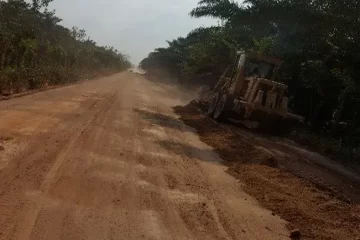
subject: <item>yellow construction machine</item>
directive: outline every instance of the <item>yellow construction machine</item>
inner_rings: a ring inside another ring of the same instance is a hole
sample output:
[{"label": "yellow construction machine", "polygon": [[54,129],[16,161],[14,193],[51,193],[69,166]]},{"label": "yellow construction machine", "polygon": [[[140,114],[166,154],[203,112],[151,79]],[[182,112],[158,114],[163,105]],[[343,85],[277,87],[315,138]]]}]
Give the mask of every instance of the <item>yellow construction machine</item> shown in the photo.
[{"label": "yellow construction machine", "polygon": [[217,120],[231,119],[239,121],[250,127],[265,130],[272,130],[282,132],[288,132],[294,123],[304,121],[303,117],[290,113],[288,107],[289,99],[287,85],[276,81],[276,76],[283,62],[276,58],[270,57],[257,53],[244,51],[237,52],[235,63],[226,70],[213,90],[213,94],[209,106],[207,114]]}]

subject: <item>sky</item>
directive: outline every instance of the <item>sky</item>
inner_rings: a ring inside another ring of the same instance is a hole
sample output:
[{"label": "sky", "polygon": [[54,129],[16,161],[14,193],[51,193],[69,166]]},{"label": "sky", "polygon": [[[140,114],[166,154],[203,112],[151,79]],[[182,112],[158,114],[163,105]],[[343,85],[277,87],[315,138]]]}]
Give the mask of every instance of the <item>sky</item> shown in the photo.
[{"label": "sky", "polygon": [[129,55],[133,63],[138,63],[157,47],[162,47],[167,46],[166,40],[171,40],[181,36],[186,36],[189,31],[201,26],[217,25],[217,21],[209,18],[195,19],[189,16],[190,11],[197,6],[198,0],[55,0],[48,8],[56,10],[56,15],[63,20],[61,24],[69,28],[76,26],[86,30],[89,36],[100,45],[104,45],[113,46],[120,51]]}]

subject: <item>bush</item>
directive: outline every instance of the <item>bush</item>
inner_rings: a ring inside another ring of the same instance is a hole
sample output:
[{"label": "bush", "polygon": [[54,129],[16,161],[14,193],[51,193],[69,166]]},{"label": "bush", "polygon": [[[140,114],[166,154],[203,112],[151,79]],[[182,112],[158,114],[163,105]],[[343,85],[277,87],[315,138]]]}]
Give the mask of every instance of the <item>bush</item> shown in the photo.
[{"label": "bush", "polygon": [[0,1],[0,94],[6,95],[23,91],[29,89],[36,89],[45,86],[69,83],[77,81],[81,78],[84,71],[91,69],[91,74],[95,75],[103,69],[111,68],[120,71],[130,67],[130,63],[127,56],[110,47],[99,46],[87,36],[85,31],[75,27],[71,29],[65,28],[58,23],[62,20],[55,16],[55,12],[49,12],[46,7],[53,0],[41,1],[33,1],[17,0],[15,1]]}]

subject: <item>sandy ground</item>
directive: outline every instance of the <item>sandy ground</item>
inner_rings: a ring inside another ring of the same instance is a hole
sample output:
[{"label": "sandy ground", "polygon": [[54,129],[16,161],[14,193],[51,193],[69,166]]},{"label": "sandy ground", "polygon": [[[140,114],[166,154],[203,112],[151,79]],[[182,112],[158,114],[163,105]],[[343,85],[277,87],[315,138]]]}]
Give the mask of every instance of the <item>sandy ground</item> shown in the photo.
[{"label": "sandy ground", "polygon": [[309,151],[300,146],[285,139],[272,136],[256,134],[240,126],[236,126],[232,123],[218,123],[203,115],[200,110],[204,107],[200,102],[193,102],[189,105],[174,107],[175,111],[186,124],[196,129],[202,141],[210,145],[222,157],[224,165],[229,166],[228,173],[240,180],[246,192],[251,194],[266,208],[272,210],[274,215],[278,215],[289,222],[288,229],[300,229],[303,239],[332,239],[336,240],[343,239],[360,239],[360,179],[355,173],[318,154]]},{"label": "sandy ground", "polygon": [[228,239],[288,239],[287,222],[259,205],[257,200],[244,191],[245,186],[229,173],[227,168],[212,148],[201,141],[193,129],[183,124],[173,112],[172,107],[188,102],[193,96],[168,85],[154,83],[132,73],[122,73],[110,77],[47,91],[11,100],[0,102],[0,213],[0,239],[31,239],[35,240],[80,239]]}]

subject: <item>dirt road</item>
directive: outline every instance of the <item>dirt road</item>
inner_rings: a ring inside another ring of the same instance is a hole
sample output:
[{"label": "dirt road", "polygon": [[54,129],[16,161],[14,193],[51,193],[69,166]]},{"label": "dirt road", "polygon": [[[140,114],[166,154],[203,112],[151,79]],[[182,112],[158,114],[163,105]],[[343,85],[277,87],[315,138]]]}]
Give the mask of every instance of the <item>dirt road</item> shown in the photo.
[{"label": "dirt road", "polygon": [[217,156],[210,147],[201,142],[193,130],[183,124],[172,111],[172,106],[183,104],[194,96],[187,95],[173,87],[148,81],[141,76],[129,73],[122,73],[113,76],[76,85],[56,89],[7,101],[0,102],[0,144],[4,147],[0,152],[0,239],[31,239],[35,240],[48,239],[188,239],[288,239],[289,233],[286,229],[286,222],[258,205],[256,201],[242,190],[242,186],[236,179],[229,175]]},{"label": "dirt road", "polygon": [[245,191],[253,196],[265,207],[289,222],[289,229],[297,228],[301,230],[302,235],[301,239],[321,239],[328,240],[349,239],[360,240],[360,206],[359,202],[360,184],[359,176],[329,159],[312,152],[286,139],[272,136],[257,134],[233,123],[219,123],[201,114],[202,102],[193,102],[185,106],[178,106],[174,108],[175,112],[180,115],[183,122],[197,130],[201,140],[211,146],[224,159],[223,164],[229,166],[228,173],[240,180]]}]

